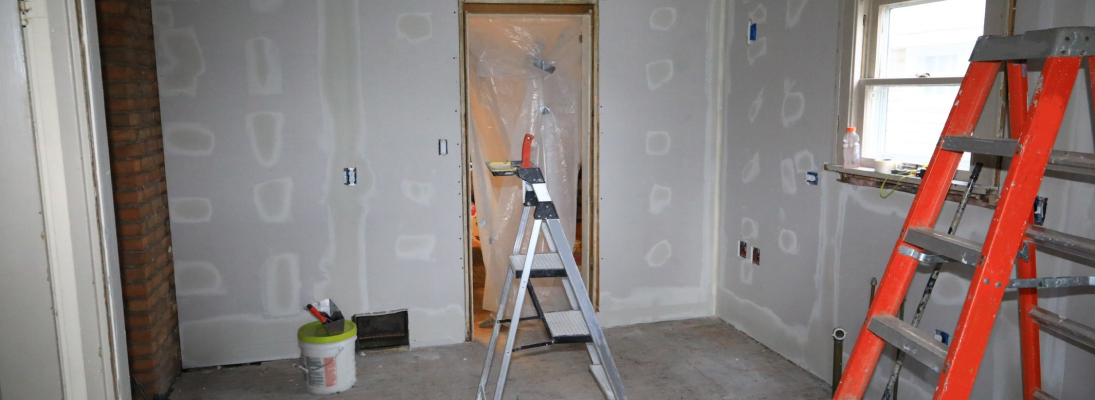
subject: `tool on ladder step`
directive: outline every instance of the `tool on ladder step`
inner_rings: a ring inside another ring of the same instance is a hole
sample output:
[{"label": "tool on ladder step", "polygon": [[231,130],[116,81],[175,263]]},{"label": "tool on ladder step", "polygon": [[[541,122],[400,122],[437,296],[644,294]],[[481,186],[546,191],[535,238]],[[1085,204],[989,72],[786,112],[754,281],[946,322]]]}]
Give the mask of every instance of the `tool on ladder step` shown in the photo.
[{"label": "tool on ladder step", "polygon": [[[494,400],[502,400],[513,352],[562,343],[585,343],[591,361],[590,370],[606,399],[627,400],[620,376],[575,261],[572,248],[567,240],[541,171],[531,163],[531,147],[534,135],[525,134],[520,161],[487,162],[488,170],[495,176],[517,176],[523,180],[525,195],[522,214],[501,295],[476,398],[485,399],[494,353],[503,324],[509,324],[502,360],[495,386]],[[535,278],[560,278],[572,310],[546,312],[542,309],[531,281]],[[519,323],[529,320],[542,320],[548,341],[515,346]],[[513,279],[519,280],[511,318],[504,318]],[[526,293],[534,305],[535,316],[521,317]],[[549,253],[536,253],[541,233],[547,243]],[[532,229],[525,233],[530,214],[532,214]],[[520,254],[523,247],[528,249],[526,254]]]},{"label": "tool on ladder step", "polygon": [[[940,373],[933,400],[969,399],[1005,291],[1011,284],[1012,265],[1017,265],[1023,381],[1023,400],[1052,398],[1041,389],[1039,326],[1070,338],[1077,343],[1095,343],[1095,330],[1038,307],[1037,284],[1029,280],[1042,279],[1042,285],[1061,282],[1036,277],[1036,252],[1043,248],[1066,254],[1073,259],[1095,264],[1095,241],[1036,226],[1031,208],[1046,171],[1068,172],[1061,177],[1095,178],[1095,155],[1052,150],[1083,59],[1095,66],[1095,27],[1070,27],[1027,32],[1014,37],[982,36],[974,47],[967,72],[899,236],[833,399],[861,399],[878,364],[883,347],[887,342],[903,349],[907,355]],[[984,244],[933,230],[960,162],[965,152],[1011,157],[1010,165]],[[975,268],[967,296],[949,347],[895,316],[920,262],[957,261]],[[1006,65],[1011,139],[972,138],[973,131],[1002,64]],[[1025,60],[1045,59],[1034,95],[1028,111]],[[1088,70],[1095,86],[1095,67]]]}]

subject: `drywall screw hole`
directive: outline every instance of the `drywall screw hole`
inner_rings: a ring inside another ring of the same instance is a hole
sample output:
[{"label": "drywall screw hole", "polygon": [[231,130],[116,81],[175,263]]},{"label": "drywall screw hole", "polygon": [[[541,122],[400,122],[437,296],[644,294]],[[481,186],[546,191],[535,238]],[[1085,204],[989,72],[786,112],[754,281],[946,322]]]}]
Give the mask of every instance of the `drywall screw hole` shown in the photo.
[{"label": "drywall screw hole", "polygon": [[1071,38],[1068,36],[1066,36],[1065,39],[1066,42],[1071,41]]}]

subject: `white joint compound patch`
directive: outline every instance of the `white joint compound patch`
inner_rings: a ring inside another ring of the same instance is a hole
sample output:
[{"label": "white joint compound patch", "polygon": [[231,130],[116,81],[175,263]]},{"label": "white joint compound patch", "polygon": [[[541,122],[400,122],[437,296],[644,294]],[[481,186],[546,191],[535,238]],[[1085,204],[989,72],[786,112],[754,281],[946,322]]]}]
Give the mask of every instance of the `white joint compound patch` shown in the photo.
[{"label": "white joint compound patch", "polygon": [[431,14],[427,13],[414,13],[410,14],[402,14],[397,17],[397,26],[398,36],[412,44],[424,41],[432,37],[432,29]]},{"label": "white joint compound patch", "polygon": [[431,205],[432,200],[435,196],[433,184],[428,182],[417,182],[403,179],[401,183],[401,188],[403,196],[417,203],[427,207]]},{"label": "white joint compound patch", "polygon": [[750,65],[752,65],[760,58],[767,54],[767,50],[766,37],[759,37],[753,44],[748,47],[747,52],[747,58]]},{"label": "white joint compound patch", "polygon": [[210,220],[212,212],[211,203],[208,198],[186,197],[174,198],[169,199],[169,209],[171,221],[181,223],[194,223],[207,222]]},{"label": "white joint compound patch", "polygon": [[758,93],[756,97],[753,101],[748,111],[748,116],[750,123],[754,122],[759,114],[763,103],[764,97],[764,89],[762,88]]},{"label": "white joint compound patch", "polygon": [[180,261],[176,260],[174,264],[176,291],[179,297],[193,296],[214,295],[224,294],[226,292],[222,285],[222,279],[218,269],[213,264],[208,262],[188,261]]},{"label": "white joint compound patch", "polygon": [[668,132],[662,131],[648,131],[646,139],[646,153],[649,155],[663,155],[668,154],[671,144],[671,138]]},{"label": "white joint compound patch", "polygon": [[767,20],[767,10],[763,4],[758,4],[753,10],[748,13],[749,20],[754,23],[760,24],[761,23],[765,23]]},{"label": "white joint compound patch", "polygon": [[432,261],[432,255],[436,242],[436,235],[428,234],[426,235],[400,235],[397,239],[395,245],[395,250],[396,256],[400,259],[409,260]]},{"label": "white joint compound patch", "polygon": [[808,171],[816,171],[816,165],[813,154],[807,150],[803,150],[796,153],[794,157],[796,172],[800,173],[804,173]]},{"label": "white joint compound patch", "polygon": [[250,4],[251,8],[254,12],[261,13],[272,13],[276,11],[282,7],[284,0],[250,0]]},{"label": "white joint compound patch", "polygon": [[266,37],[256,37],[247,41],[245,47],[245,55],[248,74],[248,92],[253,95],[273,95],[282,93],[282,76],[279,51],[275,43]]},{"label": "white joint compound patch", "polygon": [[789,158],[781,161],[781,167],[782,187],[785,194],[795,194],[797,190],[795,169],[793,160]]},{"label": "white joint compound patch", "polygon": [[668,59],[651,62],[647,64],[646,67],[648,86],[650,90],[656,90],[673,78],[674,72],[674,65],[672,60]]},{"label": "white joint compound patch", "polygon": [[646,254],[645,259],[650,267],[659,267],[664,265],[668,261],[672,254],[672,249],[670,243],[666,240],[662,240],[650,248]]},{"label": "white joint compound patch", "polygon": [[254,202],[259,216],[264,222],[273,223],[288,222],[290,213],[293,183],[291,178],[287,177],[268,181],[255,185],[253,191]]},{"label": "white joint compound patch", "polygon": [[742,171],[742,178],[743,184],[747,184],[751,182],[758,176],[760,171],[759,158],[759,152],[755,152],[753,157],[748,161]]},{"label": "white joint compound patch", "polygon": [[157,61],[158,83],[161,95],[168,97],[184,94],[195,97],[197,91],[198,77],[204,73],[205,67],[203,56],[193,27],[178,29],[165,29],[157,32],[156,38],[160,43],[156,48],[159,57]]},{"label": "white joint compound patch", "polygon": [[198,123],[190,122],[163,123],[163,139],[165,151],[174,154],[189,156],[206,156],[211,155],[215,142],[215,138],[213,133],[202,125]]},{"label": "white joint compound patch", "polygon": [[651,190],[649,198],[649,212],[654,215],[657,215],[661,213],[668,207],[671,202],[672,196],[672,191],[670,188],[656,184],[654,184]]},{"label": "white joint compound patch", "polygon": [[809,0],[787,0],[786,23],[786,27],[789,29],[794,28],[798,24],[804,8]]},{"label": "white joint compound patch", "polygon": [[272,317],[292,316],[301,313],[301,305],[300,292],[301,286],[298,255],[294,254],[280,254],[269,258],[265,261],[263,277],[264,295],[263,302],[265,314]]},{"label": "white joint compound patch", "polygon": [[785,253],[794,255],[798,253],[798,249],[797,236],[795,232],[785,229],[781,229],[778,242],[780,249]]},{"label": "white joint compound patch", "polygon": [[279,112],[258,112],[246,115],[245,125],[250,137],[253,153],[260,164],[267,167],[272,167],[277,163],[282,147],[283,114]]},{"label": "white joint compound patch", "polygon": [[759,235],[759,226],[757,221],[747,217],[743,217],[741,225],[741,237],[746,240],[751,239],[757,238]]},{"label": "white joint compound patch", "polygon": [[781,111],[781,115],[783,126],[788,128],[794,126],[803,115],[804,111],[804,96],[802,92],[791,92],[796,82],[785,78],[784,83],[784,97]]},{"label": "white joint compound patch", "polygon": [[664,7],[662,8],[658,8],[653,11],[650,16],[649,21],[651,29],[666,31],[670,29],[675,23],[677,15],[676,9],[671,7]]}]

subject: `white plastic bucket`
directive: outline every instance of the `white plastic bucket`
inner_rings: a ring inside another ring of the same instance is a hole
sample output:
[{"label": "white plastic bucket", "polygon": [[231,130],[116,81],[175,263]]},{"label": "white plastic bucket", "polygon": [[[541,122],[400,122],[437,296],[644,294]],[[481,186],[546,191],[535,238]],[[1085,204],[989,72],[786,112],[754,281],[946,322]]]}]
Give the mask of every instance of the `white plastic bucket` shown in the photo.
[{"label": "white plastic bucket", "polygon": [[342,392],[352,387],[356,381],[356,366],[355,353],[356,325],[346,320],[346,328],[343,334],[328,337],[319,322],[307,324],[298,330],[298,343],[301,350],[300,367],[304,372],[304,380],[309,392],[315,394],[329,394]]}]

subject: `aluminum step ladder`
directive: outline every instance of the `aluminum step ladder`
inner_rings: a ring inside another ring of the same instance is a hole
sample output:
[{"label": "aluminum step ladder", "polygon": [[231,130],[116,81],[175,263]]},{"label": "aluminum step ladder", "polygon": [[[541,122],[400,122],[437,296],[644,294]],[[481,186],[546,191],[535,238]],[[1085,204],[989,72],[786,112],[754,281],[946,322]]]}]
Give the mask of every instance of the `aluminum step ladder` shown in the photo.
[{"label": "aluminum step ladder", "polygon": [[[484,365],[478,388],[477,399],[485,399],[494,353],[503,324],[510,324],[494,395],[495,400],[502,400],[508,371],[514,352],[548,345],[566,343],[585,343],[591,361],[590,370],[606,399],[623,400],[627,399],[623,385],[572,252],[540,169],[531,165],[530,156],[533,135],[529,134],[524,137],[521,161],[490,162],[486,166],[494,176],[516,176],[524,181],[524,206],[517,238],[510,258]],[[531,278],[560,278],[572,310],[543,312],[532,284]],[[515,347],[519,322],[534,319],[542,320],[549,340]],[[511,318],[504,320],[512,279],[519,279],[518,290]],[[537,315],[529,317],[520,317],[527,292]],[[535,253],[541,232],[548,246],[549,253]],[[532,227],[526,238],[525,232],[530,212],[533,216]],[[524,243],[531,254],[519,254]]]},{"label": "aluminum step ladder", "polygon": [[[1095,277],[1036,278],[1035,250],[1048,249],[1095,266],[1095,240],[1046,229],[1035,225],[1030,213],[1046,170],[1057,172],[1056,176],[1090,182],[1095,175],[1095,155],[1052,150],[1083,58],[1088,58],[1089,70],[1095,83],[1095,28],[1083,27],[1031,31],[1019,36],[983,36],[977,41],[957,97],[881,281],[833,399],[862,399],[885,344],[890,343],[941,375],[933,398],[937,400],[969,399],[1005,291],[1011,288],[1019,289],[1021,351],[1023,363],[1024,399],[1053,399],[1040,388],[1038,327],[1053,331],[1095,350],[1095,330],[1037,307],[1037,289],[1043,287],[1087,286],[1095,284]],[[984,244],[933,230],[961,159],[965,152],[1011,157],[1012,161]],[[956,261],[976,269],[950,346],[939,343],[929,334],[895,317],[920,262]],[[1002,63],[1007,67],[1012,139],[984,139],[971,136]],[[1035,59],[1045,59],[1038,85],[1028,111],[1025,61]],[[1018,266],[1016,281],[1010,279],[1013,264]]]}]

